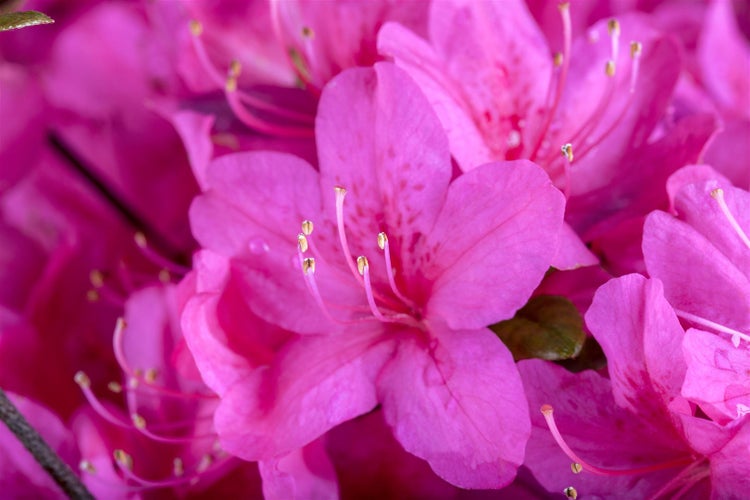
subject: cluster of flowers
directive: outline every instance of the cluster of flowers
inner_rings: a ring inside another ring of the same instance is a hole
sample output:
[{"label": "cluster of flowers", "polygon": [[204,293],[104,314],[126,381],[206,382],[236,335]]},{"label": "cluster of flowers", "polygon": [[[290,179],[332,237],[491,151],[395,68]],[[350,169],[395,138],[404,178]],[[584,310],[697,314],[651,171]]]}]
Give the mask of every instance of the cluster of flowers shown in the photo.
[{"label": "cluster of flowers", "polygon": [[[294,0],[170,1],[31,0],[13,8],[42,10],[56,23],[0,33],[0,387],[97,498],[183,497],[348,498],[533,498],[559,497],[742,498],[750,489],[750,5],[729,0],[562,2],[552,0],[316,1]],[[58,497],[64,494],[5,427],[0,429],[0,489],[4,495]]]}]

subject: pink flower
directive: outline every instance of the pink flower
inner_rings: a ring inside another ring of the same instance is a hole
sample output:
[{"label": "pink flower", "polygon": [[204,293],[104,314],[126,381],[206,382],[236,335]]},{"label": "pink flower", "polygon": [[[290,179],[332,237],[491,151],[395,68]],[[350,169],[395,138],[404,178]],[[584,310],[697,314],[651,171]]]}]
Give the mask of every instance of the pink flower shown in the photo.
[{"label": "pink flower", "polygon": [[600,287],[585,320],[607,356],[609,379],[592,371],[573,374],[549,363],[533,360],[518,363],[532,408],[542,408],[543,416],[537,412],[525,463],[549,491],[562,491],[572,486],[580,495],[610,495],[624,492],[637,497],[676,497],[690,493],[700,497],[739,498],[750,485],[748,461],[741,459],[750,444],[750,425],[745,418],[725,425],[706,418],[681,393],[687,368],[683,354],[683,338],[687,339],[672,308],[664,297],[661,282],[630,274]]},{"label": "pink flower", "polygon": [[[254,314],[293,333],[283,344],[264,351],[271,356],[264,365],[234,378],[229,367],[207,366],[212,353],[194,351],[205,377],[224,387],[215,423],[225,449],[247,459],[273,458],[305,445],[336,425],[382,405],[384,417],[405,450],[427,460],[438,475],[462,487],[499,487],[510,482],[521,459],[528,430],[524,398],[510,354],[485,326],[511,316],[528,298],[556,253],[564,201],[539,168],[525,161],[480,167],[450,182],[451,168],[445,135],[418,88],[394,66],[380,63],[374,70],[352,70],[333,80],[322,96],[316,127],[321,173],[294,157],[269,153],[252,153],[222,157],[209,168],[208,191],[196,200],[191,211],[193,230],[203,247],[221,256],[229,270],[230,281]],[[213,304],[199,295],[188,304],[182,323],[188,339],[222,336]],[[212,280],[211,266],[198,273],[198,281]],[[233,379],[231,386],[218,381],[220,372]]]},{"label": "pink flower", "polygon": [[708,166],[686,167],[674,175],[668,185],[677,217],[661,212],[652,213],[645,222],[643,247],[648,273],[664,282],[665,295],[681,319],[695,328],[688,330],[683,347],[688,366],[683,395],[699,404],[704,412],[715,420],[724,423],[740,418],[750,410],[750,384],[746,372],[750,364],[750,255],[750,193],[732,186],[729,181]]}]

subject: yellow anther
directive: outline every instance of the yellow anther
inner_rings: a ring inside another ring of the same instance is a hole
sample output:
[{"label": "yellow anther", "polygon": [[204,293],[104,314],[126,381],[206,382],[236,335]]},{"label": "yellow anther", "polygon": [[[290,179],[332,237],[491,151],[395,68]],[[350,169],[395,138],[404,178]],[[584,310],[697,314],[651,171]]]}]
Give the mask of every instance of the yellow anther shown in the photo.
[{"label": "yellow anther", "polygon": [[558,9],[561,11],[568,10],[569,8],[569,1],[563,1],[558,4]]},{"label": "yellow anther", "polygon": [[144,418],[140,415],[136,413],[131,414],[131,419],[134,425],[137,429],[145,429],[146,425],[146,422]]},{"label": "yellow anther", "polygon": [[147,383],[152,384],[155,382],[158,375],[158,370],[154,368],[150,368],[146,370],[144,374],[144,378]]},{"label": "yellow anther", "polygon": [[574,487],[570,486],[563,490],[564,493],[567,498],[572,500],[576,500],[578,495],[577,491]]},{"label": "yellow anther", "polygon": [[235,78],[239,77],[240,74],[242,70],[242,66],[240,62],[237,60],[232,60],[229,67],[229,75]]},{"label": "yellow anther", "polygon": [[132,470],[133,465],[133,461],[131,456],[122,449],[116,449],[113,453],[114,458],[117,463],[122,467],[128,470]]},{"label": "yellow anther", "polygon": [[89,278],[92,285],[96,288],[101,288],[104,283],[104,276],[102,272],[98,270],[92,270],[90,273]]},{"label": "yellow anther", "polygon": [[568,143],[566,143],[561,147],[561,151],[563,155],[568,161],[572,163],[574,156],[572,144]]},{"label": "yellow anther", "polygon": [[388,243],[388,239],[386,233],[384,232],[380,232],[377,237],[377,239],[378,245],[381,250],[384,250],[387,243]]},{"label": "yellow anther", "polygon": [[571,463],[571,470],[574,474],[578,474],[582,472],[583,468],[581,464],[576,462],[572,462],[574,463]]},{"label": "yellow anther", "polygon": [[620,26],[619,22],[615,19],[610,19],[607,24],[607,29],[610,36],[619,36],[620,34]]},{"label": "yellow anther", "polygon": [[553,63],[555,67],[561,67],[564,61],[564,57],[562,53],[558,52],[556,52],[553,57]]},{"label": "yellow anther", "polygon": [[108,388],[111,392],[116,393],[118,394],[122,392],[122,385],[117,382],[113,381],[108,383]]},{"label": "yellow anther", "polygon": [[158,274],[158,278],[162,283],[167,284],[171,282],[171,276],[170,272],[166,269],[161,269]]},{"label": "yellow anther", "polygon": [[233,76],[230,76],[227,80],[226,82],[225,89],[227,92],[235,92],[237,89],[237,78]]},{"label": "yellow anther", "polygon": [[195,20],[190,20],[189,25],[191,34],[194,36],[200,36],[202,33],[203,29],[202,25],[199,21]]},{"label": "yellow anther", "polygon": [[615,62],[611,60],[608,60],[605,65],[605,73],[608,77],[612,77],[615,75],[616,65],[615,67]]},{"label": "yellow anther", "polygon": [[175,458],[173,461],[173,473],[175,477],[179,477],[183,476],[184,472],[184,467],[183,462],[181,458]]},{"label": "yellow anther", "polygon": [[116,328],[118,329],[122,329],[126,328],[127,324],[123,317],[118,317],[116,321]]},{"label": "yellow anther", "polygon": [[369,264],[368,259],[364,256],[359,256],[357,259],[357,268],[359,272],[360,275],[364,275],[367,268],[369,268]]},{"label": "yellow anther", "polygon": [[94,473],[97,471],[91,461],[84,459],[79,462],[79,470],[83,472]]},{"label": "yellow anther", "polygon": [[100,295],[98,291],[92,289],[87,291],[86,297],[89,302],[96,302],[100,299]]},{"label": "yellow anther", "polygon": [[204,455],[203,455],[197,467],[197,470],[200,474],[200,472],[204,472],[213,462],[213,460],[211,456],[207,454],[206,454]]},{"label": "yellow anther", "polygon": [[335,186],[334,189],[337,195],[342,196],[342,197],[346,195],[347,191],[345,188],[339,186]]},{"label": "yellow anther", "polygon": [[134,235],[134,240],[137,245],[142,248],[146,248],[147,246],[147,240],[145,235],[141,232],[136,232]]},{"label": "yellow anther", "polygon": [[722,198],[724,194],[724,192],[722,188],[716,188],[710,192],[710,194],[713,198],[718,199]]},{"label": "yellow anther", "polygon": [[309,39],[313,39],[314,37],[314,32],[310,27],[306,26],[303,26],[301,32],[302,36]]},{"label": "yellow anther", "polygon": [[637,41],[632,41],[630,44],[630,52],[631,58],[636,58],[640,56],[643,48],[641,43]]},{"label": "yellow anther", "polygon": [[305,258],[302,263],[303,272],[307,275],[308,274],[314,274],[315,272],[315,259],[311,257],[307,258]]},{"label": "yellow anther", "polygon": [[302,253],[306,252],[309,248],[309,245],[306,236],[302,233],[301,232],[298,236],[298,247]]},{"label": "yellow anther", "polygon": [[301,225],[302,233],[307,236],[311,235],[313,231],[314,227],[314,225],[312,221],[308,220],[304,220]]},{"label": "yellow anther", "polygon": [[78,371],[74,376],[74,380],[79,386],[83,388],[87,388],[90,387],[90,378],[82,371]]}]

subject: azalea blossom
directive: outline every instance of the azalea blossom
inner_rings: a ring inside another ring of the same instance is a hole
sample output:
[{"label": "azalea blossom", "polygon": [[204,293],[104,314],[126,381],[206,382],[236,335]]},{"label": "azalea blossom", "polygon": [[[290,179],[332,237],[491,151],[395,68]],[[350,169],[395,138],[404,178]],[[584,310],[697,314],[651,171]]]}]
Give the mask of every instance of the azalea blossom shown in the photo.
[{"label": "azalea blossom", "polygon": [[[485,326],[511,315],[524,303],[555,255],[564,200],[539,168],[527,162],[481,167],[451,182],[446,137],[427,103],[407,76],[390,65],[377,65],[375,70],[352,70],[335,79],[323,94],[316,125],[321,174],[294,157],[262,152],[219,158],[209,169],[209,190],[195,202],[191,214],[194,232],[203,246],[227,259],[248,307],[259,316],[294,333],[264,366],[239,378],[224,392],[215,422],[224,448],[247,459],[273,458],[309,442],[332,427],[382,404],[385,418],[406,450],[427,460],[439,476],[463,487],[497,487],[509,483],[522,459],[528,426],[524,400],[510,354]],[[182,325],[189,340],[217,322],[197,323],[189,302]],[[203,365],[204,377],[215,379],[224,366]],[[357,114],[340,112],[343,102],[356,103]],[[520,231],[533,220],[535,231]]]},{"label": "azalea blossom", "polygon": [[689,495],[717,498],[739,498],[748,486],[748,462],[736,458],[746,452],[750,437],[750,427],[746,418],[740,418],[728,425],[706,418],[697,411],[688,396],[680,393],[688,370],[682,347],[687,338],[672,308],[666,300],[661,282],[636,275],[630,275],[611,281],[599,289],[585,319],[607,356],[609,378],[589,370],[576,375],[545,362],[532,360],[519,364],[531,406],[542,410],[534,417],[534,428],[527,452],[527,464],[539,481],[551,491],[566,491],[568,496],[622,494],[656,498]]}]

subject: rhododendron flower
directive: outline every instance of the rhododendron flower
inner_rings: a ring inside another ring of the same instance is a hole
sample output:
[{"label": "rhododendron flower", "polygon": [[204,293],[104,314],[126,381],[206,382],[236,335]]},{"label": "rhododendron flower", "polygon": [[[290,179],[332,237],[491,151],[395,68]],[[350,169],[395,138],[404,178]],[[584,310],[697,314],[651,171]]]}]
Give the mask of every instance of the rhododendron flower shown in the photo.
[{"label": "rhododendron flower", "polygon": [[705,418],[681,393],[687,369],[682,346],[687,339],[672,308],[665,299],[661,283],[634,274],[611,281],[599,289],[586,316],[586,322],[607,356],[609,379],[590,370],[576,375],[544,362],[532,360],[518,363],[532,407],[541,408],[543,415],[537,412],[525,462],[540,482],[551,491],[563,491],[571,487],[580,495],[604,495],[625,493],[639,497],[679,497],[689,493],[698,497],[739,498],[750,485],[750,463],[737,457],[745,454],[750,442],[750,425],[745,417],[727,425]]},{"label": "rhododendron flower", "polygon": [[750,193],[735,187],[725,178],[707,166],[693,166],[679,171],[670,180],[668,187],[673,196],[673,209],[678,217],[662,212],[652,213],[645,222],[643,246],[648,273],[664,282],[665,295],[681,319],[695,328],[688,330],[683,347],[688,366],[683,395],[698,403],[706,414],[717,421],[725,423],[741,417],[750,410],[750,381],[747,376],[747,368],[750,364],[750,243]]},{"label": "rhododendron flower", "polygon": [[[208,171],[208,191],[194,203],[191,213],[193,229],[202,246],[230,260],[231,272],[253,314],[295,333],[273,353],[267,365],[238,378],[224,391],[215,421],[224,449],[252,461],[280,456],[313,440],[334,426],[382,405],[384,416],[404,449],[427,460],[440,476],[461,487],[499,487],[511,481],[521,460],[528,429],[527,410],[511,354],[485,326],[510,316],[527,301],[555,254],[562,221],[563,198],[537,166],[525,161],[480,167],[450,182],[451,170],[446,138],[422,94],[406,75],[391,65],[379,64],[372,70],[351,70],[334,79],[322,94],[316,126],[321,173],[297,158],[271,153],[250,153],[219,158]],[[182,319],[187,338],[203,336],[217,321],[199,322],[192,318],[215,314],[199,296]],[[224,367],[208,368],[195,352],[206,378],[215,379]]]}]

